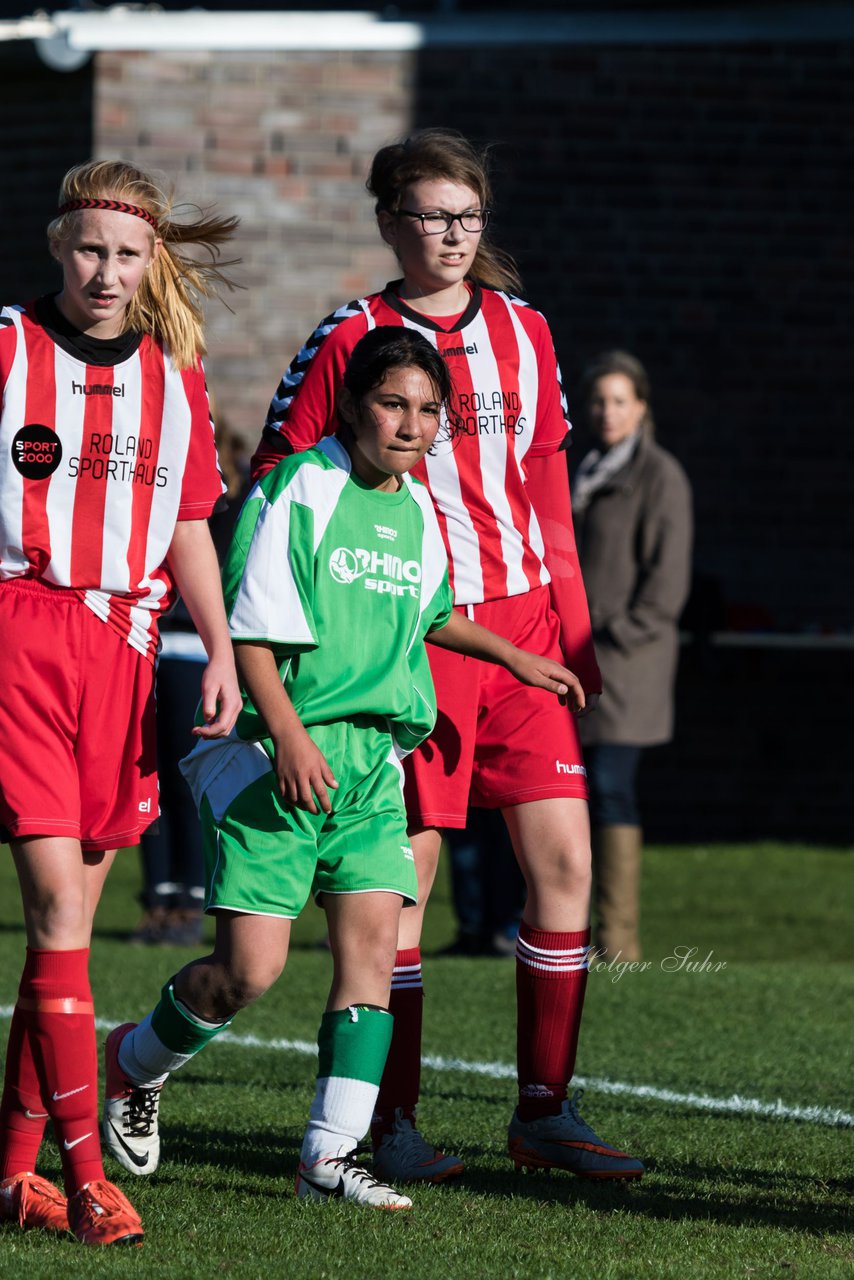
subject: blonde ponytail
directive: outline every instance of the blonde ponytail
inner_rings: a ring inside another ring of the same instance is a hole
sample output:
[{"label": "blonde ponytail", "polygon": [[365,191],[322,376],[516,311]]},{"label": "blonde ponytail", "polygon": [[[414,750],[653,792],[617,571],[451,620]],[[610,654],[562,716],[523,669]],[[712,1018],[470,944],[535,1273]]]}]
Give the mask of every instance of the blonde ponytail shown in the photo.
[{"label": "blonde ponytail", "polygon": [[[154,177],[124,161],[93,161],[73,167],[65,176],[60,189],[59,206],[86,199],[114,200],[138,207],[151,215],[156,225],[150,233],[161,240],[160,252],[149,266],[127,309],[127,327],[149,334],[168,348],[176,369],[193,368],[205,351],[202,298],[217,296],[220,288],[236,288],[223,269],[234,265],[234,260],[220,262],[221,246],[232,237],[240,219],[233,217],[222,217],[192,206],[173,207],[173,193],[160,185]],[[73,209],[54,218],[46,228],[51,245],[57,245],[70,235],[77,212]],[[196,260],[183,252],[183,245],[196,245],[203,250],[208,260]],[[183,211],[196,214],[195,219],[175,219]]]}]

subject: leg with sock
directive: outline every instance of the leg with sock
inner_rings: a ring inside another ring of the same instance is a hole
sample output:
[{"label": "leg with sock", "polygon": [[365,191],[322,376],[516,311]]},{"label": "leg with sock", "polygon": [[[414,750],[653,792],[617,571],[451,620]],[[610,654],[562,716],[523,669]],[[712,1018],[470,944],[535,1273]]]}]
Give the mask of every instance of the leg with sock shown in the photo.
[{"label": "leg with sock", "polygon": [[387,1010],[367,1005],[354,1005],[342,1010],[327,1011],[323,1016],[318,1037],[319,1061],[316,1091],[304,1137],[295,1187],[298,1197],[325,1201],[336,1196],[377,1209],[410,1209],[411,1201],[380,1181],[353,1158],[354,1148],[369,1127],[392,1035],[392,1019]]},{"label": "leg with sock", "polygon": [[392,978],[389,1011],[394,1017],[394,1029],[387,1065],[383,1077],[371,1126],[375,1170],[389,1181],[416,1181],[439,1182],[459,1175],[465,1169],[462,1161],[435,1148],[426,1141],[416,1127],[416,1110],[420,1089],[423,1002],[424,998],[420,949],[416,947],[397,951]]},{"label": "leg with sock", "polygon": [[221,911],[216,913],[216,939],[213,953],[187,965],[164,985],[158,1005],[138,1025],[124,1024],[111,1031],[105,1046],[106,1084],[103,1131],[108,1148],[125,1169],[137,1175],[151,1174],[158,1166],[160,1151],[158,1116],[161,1089],[169,1074],[184,1065],[229,1025],[234,1014],[263,994],[282,971],[287,953],[291,919]]},{"label": "leg with sock", "polygon": [[[590,932],[588,924],[590,877],[589,829],[585,802],[574,799],[555,799],[519,805],[507,811],[507,821],[528,888],[528,902],[517,942],[517,1058],[519,1098],[508,1132],[509,1154],[518,1168],[562,1168],[587,1178],[633,1178],[643,1174],[642,1163],[602,1141],[580,1117],[577,1108],[580,1090],[569,1101],[566,1090],[574,1070],[587,978]],[[573,928],[556,928],[564,921]]]},{"label": "leg with sock", "polygon": [[[16,1004],[11,1023],[7,1045],[5,1082],[0,1110],[0,1147],[2,1151],[1,1177],[5,1179],[23,1170],[34,1170],[48,1117],[48,1109],[41,1093],[41,1085],[36,1066],[29,1026],[30,1014]],[[18,998],[30,998],[30,986],[35,966],[35,954],[28,949],[26,962],[19,987]]]},{"label": "leg with sock", "polygon": [[[83,852],[77,840],[63,837],[36,836],[11,842],[21,891],[28,939],[28,957],[17,1000],[22,1034],[7,1062],[5,1097],[8,1103],[36,1072],[41,1109],[48,1112],[60,1150],[67,1201],[67,1223],[82,1244],[140,1243],[144,1236],[139,1217],[121,1192],[105,1179],[101,1158],[97,1109],[97,1058],[94,1011],[88,976],[89,941],[93,916],[114,851]],[[31,1170],[11,1168],[11,1164],[28,1157],[14,1124],[2,1128],[4,1166],[15,1185],[9,1195],[8,1179],[4,1182],[3,1217],[16,1204],[21,1225],[58,1225],[44,1220],[45,1201],[53,1200],[55,1218],[61,1209],[57,1191],[41,1179],[33,1180]],[[31,1157],[35,1133],[30,1133]]]},{"label": "leg with sock", "polygon": [[175,996],[173,977],[164,985],[158,1005],[139,1025],[124,1024],[112,1030],[105,1044],[105,1093],[103,1131],[107,1147],[124,1168],[137,1175],[149,1175],[158,1167],[160,1152],[158,1116],[161,1089],[169,1074],[186,1063],[228,1025],[230,1021],[212,1022],[200,1017]]},{"label": "leg with sock", "polygon": [[371,1128],[376,1170],[384,1177],[395,1182],[439,1182],[461,1174],[464,1168],[463,1161],[432,1146],[416,1127],[416,1112],[420,1091],[423,1009],[424,995],[419,944],[424,912],[435,877],[441,845],[441,833],[433,827],[411,832],[410,837],[418,880],[418,904],[404,909],[400,915],[399,938],[392,976],[389,1009],[394,1019],[394,1031]]},{"label": "leg with sock", "polygon": [[392,975],[389,1008],[395,1022],[386,1069],[383,1075],[371,1128],[372,1139],[376,1148],[382,1135],[392,1129],[396,1111],[400,1111],[404,1118],[414,1123],[415,1113],[420,1091],[421,1050],[424,995],[420,948],[415,947],[397,951]]},{"label": "leg with sock", "polygon": [[[38,1153],[48,1117],[47,1103],[43,1100],[29,1025],[31,1014],[16,1005],[11,1024],[7,1046],[5,1081],[0,1112],[0,1149],[3,1155],[0,1176],[0,1221],[17,1221],[21,1227],[68,1230],[67,1202],[65,1195],[51,1183],[35,1174]],[[30,998],[31,982],[35,969],[35,954],[28,950],[18,995],[26,1001]]]},{"label": "leg with sock", "polygon": [[[88,949],[53,951],[30,948],[18,1002],[40,1084],[40,1094],[49,1113],[60,1150],[66,1194],[67,1223],[84,1244],[135,1243],[143,1238],[140,1220],[122,1194],[105,1179],[100,1150],[97,1109],[97,1061],[93,1003],[88,978]],[[24,1184],[18,1178],[19,1220],[33,1217],[32,1225],[61,1227],[60,1204],[48,1182],[28,1180],[26,1205],[23,1201]],[[18,1058],[18,1065],[27,1063],[27,1053]],[[5,1160],[8,1168],[11,1149],[7,1145]],[[45,1218],[52,1204],[51,1221]]]}]

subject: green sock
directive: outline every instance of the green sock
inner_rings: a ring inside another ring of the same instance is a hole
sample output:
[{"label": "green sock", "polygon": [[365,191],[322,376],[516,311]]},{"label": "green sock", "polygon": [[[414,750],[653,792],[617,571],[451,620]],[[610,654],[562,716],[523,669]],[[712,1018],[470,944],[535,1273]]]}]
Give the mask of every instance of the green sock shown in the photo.
[{"label": "green sock", "polygon": [[318,1037],[319,1065],[316,1090],[301,1152],[302,1163],[309,1166],[324,1156],[343,1154],[350,1151],[369,1128],[391,1040],[394,1019],[387,1011],[370,1006],[354,1005],[347,1009],[328,1012],[323,1015]]},{"label": "green sock", "polygon": [[230,1020],[220,1023],[207,1022],[196,1015],[175,997],[173,986],[174,978],[170,978],[162,989],[160,1001],[152,1012],[122,1040],[119,1053],[119,1065],[131,1081],[137,1084],[152,1084],[162,1082],[168,1073],[183,1065],[225,1028],[230,1025]]}]

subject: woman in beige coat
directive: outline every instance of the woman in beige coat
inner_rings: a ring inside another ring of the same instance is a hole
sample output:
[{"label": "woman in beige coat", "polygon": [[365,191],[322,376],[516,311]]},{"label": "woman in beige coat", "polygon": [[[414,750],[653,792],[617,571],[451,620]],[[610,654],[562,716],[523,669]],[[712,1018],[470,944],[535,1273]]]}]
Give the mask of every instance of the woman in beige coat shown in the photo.
[{"label": "woman in beige coat", "polygon": [[678,620],[688,594],[691,570],[692,518],[690,485],[677,460],[654,443],[648,376],[639,361],[628,353],[616,351],[601,355],[584,373],[585,411],[597,444],[582,460],[573,480],[572,495],[576,535],[604,691],[597,710],[581,723],[593,821],[594,899],[598,923],[595,941],[599,953],[632,961],[641,957],[638,933],[641,850],[641,828],[636,792],[636,776],[642,748],[671,740],[673,728],[673,691],[678,653]]}]

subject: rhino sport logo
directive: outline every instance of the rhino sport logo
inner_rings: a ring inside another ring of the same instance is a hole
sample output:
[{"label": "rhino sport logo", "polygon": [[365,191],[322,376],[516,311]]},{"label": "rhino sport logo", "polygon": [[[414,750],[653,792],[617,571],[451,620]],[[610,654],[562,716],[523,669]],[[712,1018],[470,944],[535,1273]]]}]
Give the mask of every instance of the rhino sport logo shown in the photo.
[{"label": "rhino sport logo", "polygon": [[363,579],[364,589],[395,596],[408,595],[416,599],[420,596],[421,564],[414,560],[405,560],[389,552],[370,551],[363,548],[338,547],[331,552],[329,559],[329,571],[333,579],[340,584],[349,585]]}]

